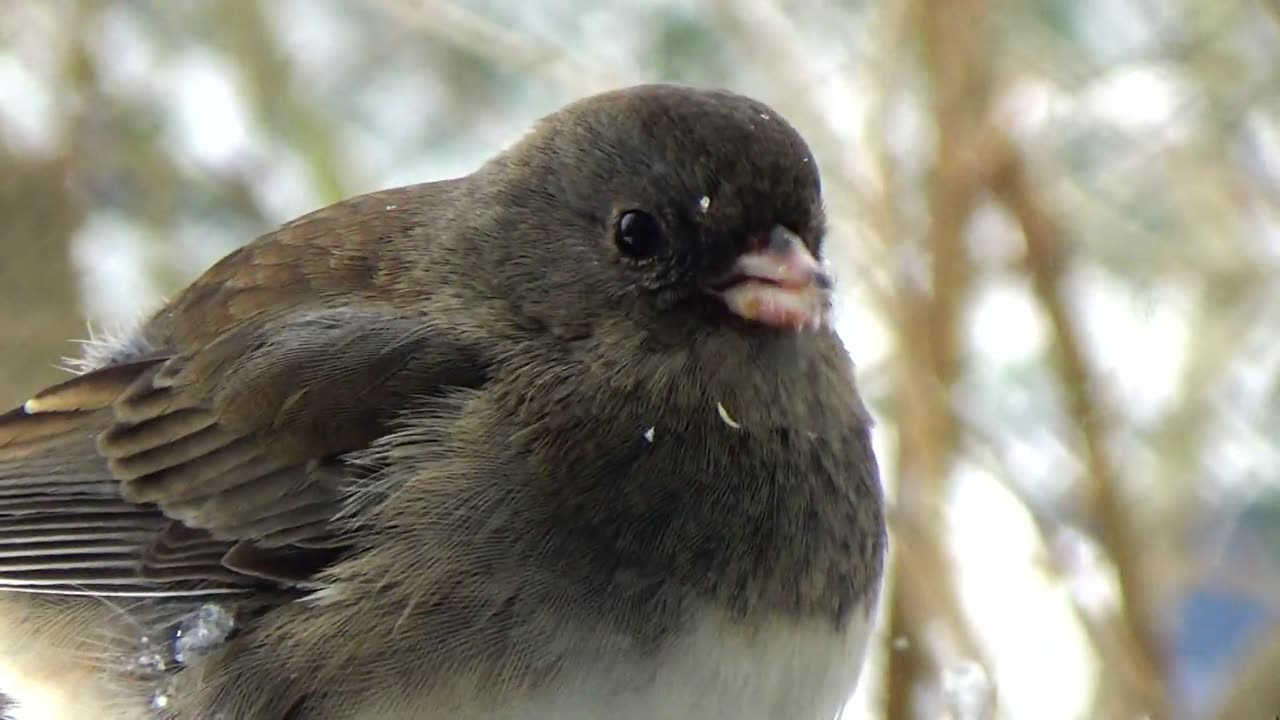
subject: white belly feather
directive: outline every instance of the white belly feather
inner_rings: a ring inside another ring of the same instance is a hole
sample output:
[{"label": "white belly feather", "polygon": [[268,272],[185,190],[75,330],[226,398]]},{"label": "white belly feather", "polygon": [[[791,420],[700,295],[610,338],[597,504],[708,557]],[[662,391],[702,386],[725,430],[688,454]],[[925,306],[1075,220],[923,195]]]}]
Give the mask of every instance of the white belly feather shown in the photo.
[{"label": "white belly feather", "polygon": [[358,714],[361,720],[399,718],[474,720],[834,720],[854,692],[871,628],[867,612],[855,612],[839,634],[826,622],[795,623],[781,620],[753,631],[727,619],[721,612],[708,610],[686,637],[674,643],[655,659],[632,661],[595,657],[569,662],[559,682],[543,690],[516,698],[496,711],[469,713],[455,707],[440,715],[441,708],[408,707],[396,702],[380,702]]}]

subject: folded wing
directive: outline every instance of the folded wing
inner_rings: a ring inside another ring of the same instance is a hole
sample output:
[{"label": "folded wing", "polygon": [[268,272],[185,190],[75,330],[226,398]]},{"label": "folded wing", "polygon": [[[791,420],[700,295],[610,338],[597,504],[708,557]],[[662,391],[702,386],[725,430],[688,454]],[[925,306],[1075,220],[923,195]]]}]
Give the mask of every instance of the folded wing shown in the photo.
[{"label": "folded wing", "polygon": [[344,551],[344,538],[336,519],[353,482],[369,469],[348,464],[347,454],[369,447],[405,411],[461,388],[477,388],[487,380],[484,354],[425,321],[371,309],[340,308],[300,311],[265,321],[239,324],[207,344],[95,370],[48,389],[0,418],[0,589],[66,594],[150,596],[215,594],[303,584]]}]

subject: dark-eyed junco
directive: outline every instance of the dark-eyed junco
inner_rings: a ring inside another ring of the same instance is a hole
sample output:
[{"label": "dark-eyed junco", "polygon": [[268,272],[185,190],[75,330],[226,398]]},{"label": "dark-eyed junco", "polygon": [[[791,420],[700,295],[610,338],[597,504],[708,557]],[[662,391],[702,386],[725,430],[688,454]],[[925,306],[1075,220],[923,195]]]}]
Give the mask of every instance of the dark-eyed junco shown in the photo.
[{"label": "dark-eyed junco", "polygon": [[52,689],[70,717],[260,720],[676,720],[831,720],[855,687],[881,576],[885,534],[877,470],[850,360],[827,321],[829,282],[820,262],[824,220],[816,162],[798,133],[768,106],[732,93],[650,84],[590,97],[544,119],[523,140],[467,177],[368,194],[304,216],[228,255],[80,376],[44,391],[0,418],[0,659],[28,683],[6,688],[22,703],[36,683]]}]

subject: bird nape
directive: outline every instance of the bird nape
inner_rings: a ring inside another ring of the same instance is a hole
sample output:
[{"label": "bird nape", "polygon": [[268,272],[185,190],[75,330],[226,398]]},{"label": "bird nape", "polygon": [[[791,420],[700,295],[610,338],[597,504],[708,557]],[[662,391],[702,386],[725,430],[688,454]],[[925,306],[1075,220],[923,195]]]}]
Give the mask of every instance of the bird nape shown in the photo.
[{"label": "bird nape", "polygon": [[830,720],[854,690],[880,583],[886,539],[878,474],[851,362],[829,323],[831,285],[822,263],[825,225],[817,164],[801,136],[774,109],[731,92],[648,84],[583,99],[540,121],[524,139],[465,177],[370,193],[305,215],[227,255],[125,338],[85,362],[89,369],[0,417],[0,687],[21,705],[33,686],[57,697],[66,717],[270,720],[645,718]]}]

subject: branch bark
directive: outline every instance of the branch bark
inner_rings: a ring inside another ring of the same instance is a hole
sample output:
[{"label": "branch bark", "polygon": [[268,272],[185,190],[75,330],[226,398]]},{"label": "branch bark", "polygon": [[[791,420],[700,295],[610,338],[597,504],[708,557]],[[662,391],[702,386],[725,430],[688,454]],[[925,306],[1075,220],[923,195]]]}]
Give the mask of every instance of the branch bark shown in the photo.
[{"label": "branch bark", "polygon": [[7,408],[25,401],[36,388],[69,378],[69,374],[57,368],[57,358],[76,352],[69,341],[86,333],[77,305],[77,290],[68,252],[70,236],[82,219],[82,212],[69,196],[65,186],[65,166],[60,158],[33,161],[0,154],[0,215],[6,219],[0,226],[0,324],[4,334],[4,352],[0,357],[0,407]]},{"label": "branch bark", "polygon": [[1098,539],[1114,563],[1122,594],[1121,621],[1117,626],[1120,644],[1129,648],[1128,656],[1135,666],[1135,689],[1148,716],[1159,720],[1171,717],[1163,665],[1166,657],[1163,634],[1154,619],[1156,606],[1141,550],[1141,540],[1129,516],[1115,466],[1106,443],[1111,424],[1097,395],[1098,384],[1085,356],[1081,333],[1068,309],[1066,252],[1062,227],[1034,192],[1024,164],[1011,142],[1005,140],[1004,162],[993,180],[992,188],[1019,225],[1026,245],[1025,265],[1035,296],[1049,318],[1055,346],[1055,357],[1072,419],[1079,435],[1088,472],[1088,497],[1098,528]]},{"label": "branch bark", "polygon": [[[942,530],[947,526],[943,496],[959,443],[959,424],[950,406],[949,391],[964,371],[958,346],[960,314],[968,299],[971,278],[964,234],[989,168],[981,136],[988,112],[990,77],[985,60],[987,6],[980,0],[955,0],[944,5],[919,0],[911,8],[916,40],[930,84],[931,109],[938,142],[924,251],[932,264],[926,289],[905,273],[899,287],[896,322],[901,348],[897,394],[901,402],[901,437],[897,461],[901,474],[896,539],[904,551],[897,556],[929,570],[927,582],[909,582],[920,574],[899,566],[903,578],[893,589],[890,638],[907,638],[910,648],[924,648],[923,629],[943,619],[951,647],[941,653],[975,660],[991,670],[959,604]],[[917,687],[938,682],[940,655],[916,651],[889,654],[887,717],[914,717],[913,701]],[[927,607],[920,599],[921,594],[931,600]]]}]

